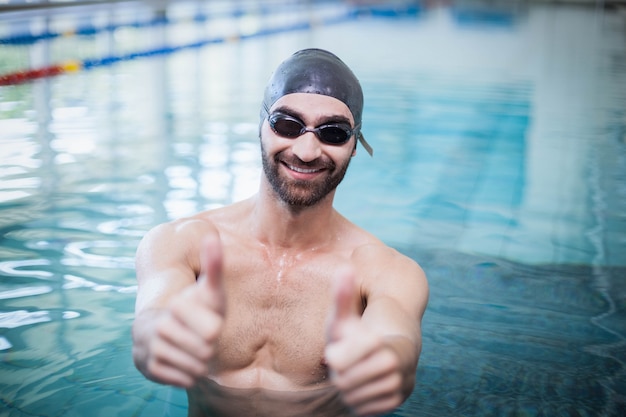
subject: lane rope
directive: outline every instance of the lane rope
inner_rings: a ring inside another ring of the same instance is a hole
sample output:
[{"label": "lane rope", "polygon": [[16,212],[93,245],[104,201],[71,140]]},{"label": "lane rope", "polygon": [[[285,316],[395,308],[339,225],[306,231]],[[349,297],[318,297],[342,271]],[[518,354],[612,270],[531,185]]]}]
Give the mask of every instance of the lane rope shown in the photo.
[{"label": "lane rope", "polygon": [[[240,34],[210,38],[178,46],[162,46],[150,49],[123,54],[78,60],[71,60],[40,68],[21,70],[0,75],[0,86],[5,86],[21,84],[44,78],[96,68],[134,59],[170,54],[186,49],[199,48],[212,44],[239,41],[286,32],[306,30],[319,26],[336,24],[356,19],[364,15],[388,17],[397,17],[403,15],[414,15],[419,9],[411,6],[402,9],[356,8],[342,14],[322,20],[315,18],[280,27],[266,28],[250,34]],[[166,19],[159,19],[141,23],[134,23],[132,27],[147,27],[141,25],[158,25],[172,23]],[[93,28],[85,28],[84,30],[72,32],[71,35],[94,35]],[[48,39],[63,35],[68,37],[68,32],[61,34],[41,34],[37,40]],[[14,37],[11,42],[27,42],[26,37]],[[208,15],[199,15],[193,19],[202,22]],[[113,25],[100,29],[105,30],[121,27],[120,25]]]}]

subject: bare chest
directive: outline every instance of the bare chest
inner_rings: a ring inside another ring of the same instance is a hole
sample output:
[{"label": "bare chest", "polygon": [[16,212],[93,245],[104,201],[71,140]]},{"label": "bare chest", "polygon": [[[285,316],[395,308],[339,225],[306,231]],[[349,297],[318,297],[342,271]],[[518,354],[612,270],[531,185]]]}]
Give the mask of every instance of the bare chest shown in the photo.
[{"label": "bare chest", "polygon": [[229,372],[239,372],[249,378],[258,379],[257,383],[267,385],[263,378],[285,379],[294,384],[304,386],[322,381],[326,378],[326,369],[323,362],[325,343],[325,323],[331,304],[331,286],[332,274],[328,260],[323,258],[303,258],[285,256],[269,257],[247,255],[231,256],[225,267],[224,276],[227,301],[227,313],[219,349],[219,369]]}]

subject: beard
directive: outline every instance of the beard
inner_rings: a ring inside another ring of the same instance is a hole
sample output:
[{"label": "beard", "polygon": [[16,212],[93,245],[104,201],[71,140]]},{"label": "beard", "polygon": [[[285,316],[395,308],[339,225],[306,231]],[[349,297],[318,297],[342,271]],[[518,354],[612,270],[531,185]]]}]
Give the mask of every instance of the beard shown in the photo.
[{"label": "beard", "polygon": [[264,172],[275,194],[279,197],[281,201],[294,208],[302,208],[314,206],[336,189],[343,179],[345,175],[351,159],[350,157],[341,166],[337,166],[332,160],[317,160],[312,163],[306,163],[300,160],[295,156],[291,158],[295,165],[303,167],[320,168],[324,168],[327,174],[324,178],[320,178],[310,181],[292,179],[280,174],[279,169],[283,162],[292,162],[285,157],[281,157],[282,153],[275,154],[273,158],[268,155],[261,141],[262,162]]}]

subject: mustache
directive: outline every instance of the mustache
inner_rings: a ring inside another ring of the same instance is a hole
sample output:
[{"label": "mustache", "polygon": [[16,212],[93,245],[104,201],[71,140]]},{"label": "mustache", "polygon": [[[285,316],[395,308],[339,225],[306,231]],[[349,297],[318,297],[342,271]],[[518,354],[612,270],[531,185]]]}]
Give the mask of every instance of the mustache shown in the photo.
[{"label": "mustache", "polygon": [[274,158],[276,163],[282,163],[299,167],[310,169],[324,169],[332,171],[336,168],[336,164],[332,160],[324,158],[318,158],[312,161],[304,161],[294,155],[288,155],[281,153],[276,154]]}]

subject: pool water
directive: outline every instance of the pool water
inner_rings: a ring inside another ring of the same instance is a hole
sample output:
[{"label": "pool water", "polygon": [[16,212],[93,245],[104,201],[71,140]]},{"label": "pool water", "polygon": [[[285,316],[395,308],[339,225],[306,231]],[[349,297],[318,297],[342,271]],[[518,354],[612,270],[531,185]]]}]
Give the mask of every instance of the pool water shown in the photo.
[{"label": "pool water", "polygon": [[[393,416],[626,416],[626,18],[623,9],[589,6],[507,3],[488,7],[468,2],[450,5],[399,3],[356,14],[349,3],[325,2],[315,7],[296,2],[261,10],[256,2],[244,13],[228,14],[229,2],[175,3],[168,7],[169,24],[131,25],[158,16],[145,4],[0,14],[0,75],[72,61],[93,63],[91,68],[0,88],[0,416],[186,416],[185,391],[146,381],[132,365],[130,331],[136,292],[133,259],[136,246],[145,232],[158,223],[243,199],[256,191],[261,170],[257,133],[260,102],[265,82],[277,64],[297,49],[314,46],[332,50],[350,65],[361,80],[365,92],[364,135],[374,148],[373,159],[361,148],[337,194],[336,206],[343,214],[421,264],[430,279],[431,299],[423,322],[424,344],[413,395]],[[7,41],[14,33],[66,33],[70,26],[119,24],[118,28],[87,35],[54,37],[15,44]],[[313,18],[311,27],[261,32],[265,28]],[[218,17],[193,20],[197,12],[215,13]]]}]

